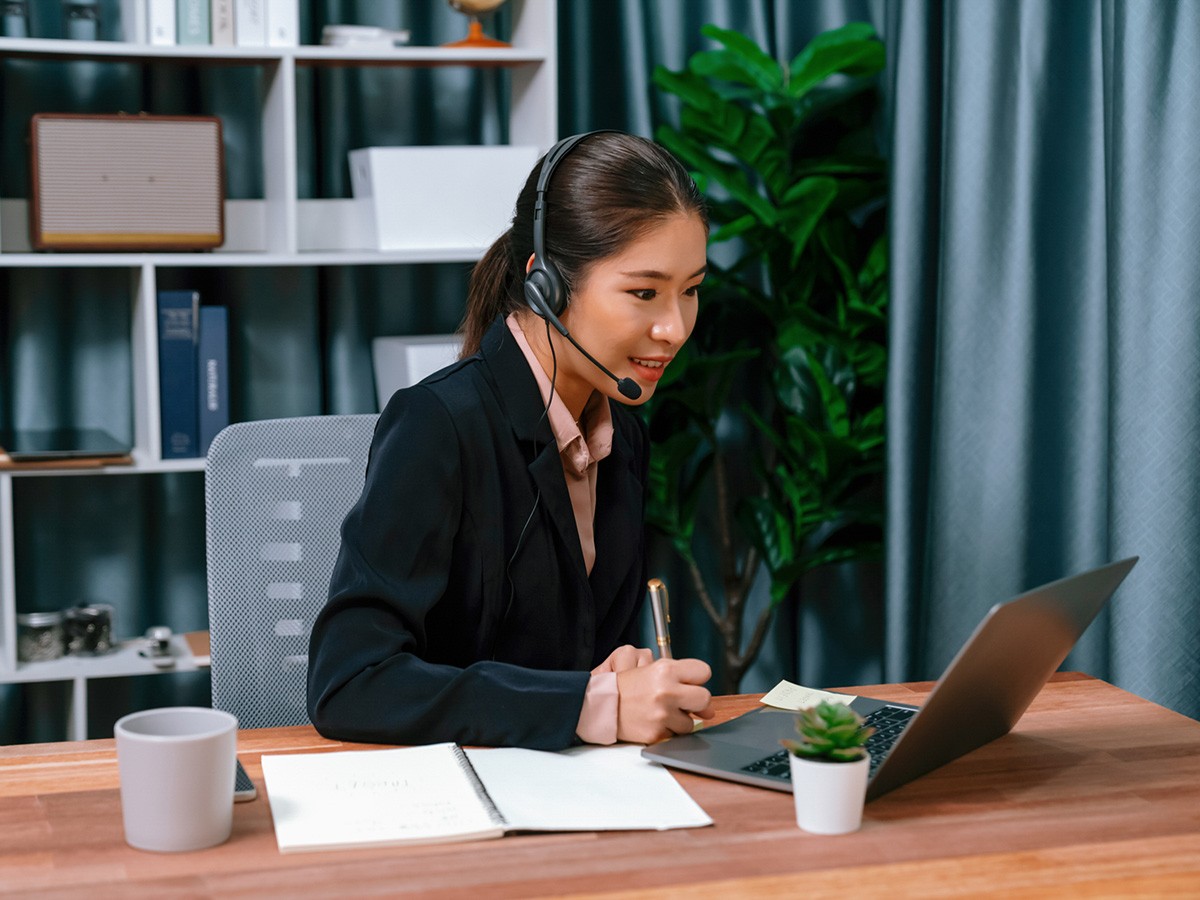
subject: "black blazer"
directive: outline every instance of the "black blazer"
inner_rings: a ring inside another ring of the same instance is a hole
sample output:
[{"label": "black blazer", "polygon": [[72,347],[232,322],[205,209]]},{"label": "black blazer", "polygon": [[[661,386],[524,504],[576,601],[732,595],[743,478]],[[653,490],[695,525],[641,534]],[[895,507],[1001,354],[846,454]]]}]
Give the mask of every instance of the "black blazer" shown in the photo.
[{"label": "black blazer", "polygon": [[479,353],[391,397],[376,427],[362,496],[346,517],[328,603],[315,622],[309,643],[308,712],[319,733],[335,739],[391,743],[456,742],[558,749],[571,745],[590,671],[620,644],[636,642],[645,578],[643,513],[649,448],[644,425],[630,411],[610,401],[615,431],[612,453],[599,464],[595,524],[596,558],[590,578],[586,573],[562,465],[534,376],[502,318],[485,335]]}]

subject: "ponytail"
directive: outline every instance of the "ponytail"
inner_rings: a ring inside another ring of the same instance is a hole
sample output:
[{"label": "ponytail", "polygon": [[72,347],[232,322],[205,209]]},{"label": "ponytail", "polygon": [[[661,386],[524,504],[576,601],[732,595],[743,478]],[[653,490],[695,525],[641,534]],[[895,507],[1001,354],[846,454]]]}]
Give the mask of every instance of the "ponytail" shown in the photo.
[{"label": "ponytail", "polygon": [[512,229],[510,228],[496,240],[472,270],[469,281],[465,314],[459,330],[464,337],[460,358],[466,358],[478,352],[483,336],[498,315],[509,313],[520,306],[522,288],[513,274]]}]

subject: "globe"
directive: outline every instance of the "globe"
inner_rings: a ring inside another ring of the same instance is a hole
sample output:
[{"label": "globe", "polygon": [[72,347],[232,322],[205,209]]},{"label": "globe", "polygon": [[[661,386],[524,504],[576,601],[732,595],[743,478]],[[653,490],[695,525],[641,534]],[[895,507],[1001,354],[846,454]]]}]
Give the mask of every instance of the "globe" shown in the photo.
[{"label": "globe", "polygon": [[484,34],[479,16],[493,11],[503,4],[506,0],[447,0],[448,5],[456,11],[469,16],[469,30],[468,35],[465,39],[445,44],[446,47],[482,48],[487,47],[507,47],[512,46],[506,42],[492,38]]}]

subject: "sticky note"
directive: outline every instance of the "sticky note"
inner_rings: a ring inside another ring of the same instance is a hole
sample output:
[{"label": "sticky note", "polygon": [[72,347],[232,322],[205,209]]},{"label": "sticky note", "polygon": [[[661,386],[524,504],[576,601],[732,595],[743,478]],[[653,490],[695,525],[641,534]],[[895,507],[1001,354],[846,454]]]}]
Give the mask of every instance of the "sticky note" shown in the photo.
[{"label": "sticky note", "polygon": [[782,680],[763,697],[760,702],[775,708],[794,711],[813,706],[823,701],[848,705],[857,698],[854,696],[818,690]]}]

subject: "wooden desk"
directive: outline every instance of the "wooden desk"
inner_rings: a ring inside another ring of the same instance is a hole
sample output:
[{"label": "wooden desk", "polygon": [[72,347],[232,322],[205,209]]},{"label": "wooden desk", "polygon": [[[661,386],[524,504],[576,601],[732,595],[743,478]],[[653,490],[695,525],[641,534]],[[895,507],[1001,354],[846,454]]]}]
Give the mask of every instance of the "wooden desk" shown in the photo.
[{"label": "wooden desk", "polygon": [[[1200,724],[1085,675],[1059,674],[1041,693],[1014,733],[868,805],[862,831],[848,836],[816,837],[796,829],[790,795],[679,773],[679,780],[716,823],[710,828],[657,832],[516,835],[477,843],[278,855],[258,759],[265,752],[363,747],[324,740],[307,727],[244,731],[239,736],[239,755],[260,788],[259,800],[235,806],[233,835],[226,845],[190,854],[153,854],[123,844],[114,744],[112,740],[0,747],[0,892],[29,897],[321,897],[380,895],[507,897],[564,896],[845,896],[876,887],[890,897],[930,897],[1002,892],[1006,895],[1200,896]],[[918,704],[931,683],[862,687],[859,693]],[[757,695],[720,699],[724,719],[755,705]]]}]

